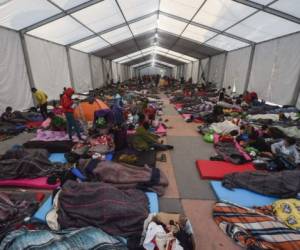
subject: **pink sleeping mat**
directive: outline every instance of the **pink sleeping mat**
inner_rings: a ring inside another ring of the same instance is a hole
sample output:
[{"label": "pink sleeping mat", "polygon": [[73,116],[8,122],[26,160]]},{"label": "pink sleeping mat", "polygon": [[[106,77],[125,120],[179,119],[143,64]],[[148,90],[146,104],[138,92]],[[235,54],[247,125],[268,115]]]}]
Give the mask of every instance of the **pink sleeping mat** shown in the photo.
[{"label": "pink sleeping mat", "polygon": [[223,179],[225,175],[236,172],[255,171],[255,169],[252,163],[248,163],[241,165],[236,165],[228,162],[220,161],[201,160],[197,160],[196,162],[196,166],[200,175],[202,179],[217,180],[221,180]]},{"label": "pink sleeping mat", "polygon": [[38,177],[40,178],[26,179],[18,179],[4,180],[0,180],[0,186],[3,187],[21,187],[28,188],[47,189],[52,190],[57,188],[60,184],[61,183],[57,183],[53,185],[51,185],[47,184],[47,177]]},{"label": "pink sleeping mat", "polygon": [[176,110],[181,109],[183,106],[183,104],[178,104],[180,103],[174,105]]}]

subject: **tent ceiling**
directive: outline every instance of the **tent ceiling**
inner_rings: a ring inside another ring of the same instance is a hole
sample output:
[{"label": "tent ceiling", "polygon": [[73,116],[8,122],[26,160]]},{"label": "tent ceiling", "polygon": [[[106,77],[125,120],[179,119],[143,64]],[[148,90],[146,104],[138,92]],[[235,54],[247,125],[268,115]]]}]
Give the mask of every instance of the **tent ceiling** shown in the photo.
[{"label": "tent ceiling", "polygon": [[157,60],[153,63],[153,60],[149,60],[145,61],[132,65],[132,68],[136,68],[140,66],[148,64],[150,65],[154,65],[158,64],[166,66],[170,68],[174,68],[174,65],[166,63],[166,62],[161,61]]},{"label": "tent ceiling", "polygon": [[[130,53],[152,46],[158,41],[159,46],[197,58],[201,58],[217,54],[225,50],[228,51],[296,32],[300,32],[300,0],[294,0],[175,0],[50,0],[0,0],[0,25],[12,29],[86,52],[112,59],[118,58]],[[152,31],[158,31],[160,37],[156,40]]]},{"label": "tent ceiling", "polygon": [[[178,61],[178,60],[161,55],[156,55],[155,58],[155,60],[158,60],[172,65],[176,66],[184,64],[182,61]],[[146,55],[146,56],[130,61],[124,64],[131,66],[140,63],[144,61],[151,60],[153,60],[153,56],[151,55]]]},{"label": "tent ceiling", "polygon": [[[223,50],[219,50],[208,46],[198,44],[185,38],[178,39],[178,37],[172,34],[170,34],[164,31],[158,31],[158,37],[156,40],[155,36],[156,30],[154,30],[145,33],[135,37],[135,40],[141,50],[153,46],[155,42],[161,47],[168,49],[170,49],[175,42],[177,41],[176,45],[171,49],[180,53],[196,58],[203,58],[219,54],[223,52]],[[113,60],[124,56],[131,53],[138,51],[134,39],[129,39],[125,41],[114,45],[115,48],[106,48],[97,51],[93,53],[94,55],[107,58]]]}]

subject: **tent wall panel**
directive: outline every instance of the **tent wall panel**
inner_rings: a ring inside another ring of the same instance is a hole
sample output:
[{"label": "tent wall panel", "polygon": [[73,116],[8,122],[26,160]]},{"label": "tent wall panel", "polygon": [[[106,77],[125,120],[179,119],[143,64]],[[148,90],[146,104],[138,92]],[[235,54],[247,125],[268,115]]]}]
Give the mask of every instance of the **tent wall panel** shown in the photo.
[{"label": "tent wall panel", "polygon": [[113,62],[112,63],[112,78],[115,84],[118,80],[118,70],[117,63]]},{"label": "tent wall panel", "polygon": [[103,67],[104,73],[105,83],[108,84],[109,84],[112,78],[110,77],[112,77],[111,72],[111,65],[109,60],[103,58],[102,60],[103,62]]},{"label": "tent wall panel", "polygon": [[197,83],[198,81],[199,65],[199,61],[197,60],[198,61],[194,61],[192,64],[193,69],[192,70],[192,77],[191,75],[193,83]]},{"label": "tent wall panel", "polygon": [[219,54],[221,55],[213,56],[211,59],[211,63],[209,75],[209,81],[214,83],[219,87],[223,86],[222,85],[222,80],[224,67],[225,61],[225,54]]},{"label": "tent wall panel", "polygon": [[35,38],[29,36],[25,36],[26,43],[28,49],[29,59],[32,71],[34,82],[37,89],[41,89],[47,93],[49,100],[57,100],[62,92],[64,87],[69,87],[71,86],[69,69],[68,64],[66,48],[63,46],[58,45]]},{"label": "tent wall panel", "polygon": [[30,86],[25,64],[23,52],[20,37],[18,33],[16,32],[0,28],[0,93],[0,111],[3,112],[6,107],[10,106],[17,110],[22,110],[28,108],[33,105],[32,95],[30,91]]},{"label": "tent wall panel", "polygon": [[248,48],[241,49],[231,52],[229,52],[227,56],[227,60],[225,70],[224,82],[223,86],[226,87],[231,86],[231,87],[235,86],[236,88],[236,93],[242,94],[244,92],[244,88],[246,83],[247,73],[248,70],[251,51],[251,47],[246,47]]},{"label": "tent wall panel", "polygon": [[191,62],[184,65],[184,76],[185,80],[188,80],[192,77],[193,63]]},{"label": "tent wall panel", "polygon": [[91,58],[92,75],[94,83],[94,87],[97,88],[103,87],[105,82],[104,79],[102,64],[102,61],[100,57],[97,57],[92,55]]},{"label": "tent wall panel", "polygon": [[117,70],[118,76],[117,80],[120,80],[121,83],[123,80],[123,66],[121,64],[117,63]]},{"label": "tent wall panel", "polygon": [[300,69],[300,48],[299,44],[300,38],[300,34],[293,35],[263,43],[257,45],[255,51],[248,90],[257,92],[259,97],[260,98],[275,103],[284,105],[287,104],[291,104],[298,80]]},{"label": "tent wall panel", "polygon": [[300,95],[299,93],[298,99],[296,105],[297,108],[300,109]]},{"label": "tent wall panel", "polygon": [[200,77],[201,81],[203,81],[203,77],[201,76],[204,76],[206,81],[208,80],[209,66],[209,60],[211,59],[207,58],[206,59],[202,59],[200,62],[200,66],[199,71],[200,69],[199,75],[199,79]]},{"label": "tent wall panel", "polygon": [[71,49],[70,52],[71,63],[74,82],[74,86],[77,92],[86,92],[93,88],[92,87],[91,73],[89,63],[89,58],[88,54],[84,53],[74,50]]},{"label": "tent wall panel", "polygon": [[173,69],[172,67],[172,72],[171,76],[176,79],[177,77],[178,70],[177,72],[178,68],[179,67],[174,67]]}]

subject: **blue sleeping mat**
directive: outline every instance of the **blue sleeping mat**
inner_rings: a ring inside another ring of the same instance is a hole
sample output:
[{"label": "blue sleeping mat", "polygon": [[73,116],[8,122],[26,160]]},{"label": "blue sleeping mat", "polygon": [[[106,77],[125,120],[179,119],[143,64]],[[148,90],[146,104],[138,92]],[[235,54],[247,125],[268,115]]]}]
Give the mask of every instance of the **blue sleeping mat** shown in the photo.
[{"label": "blue sleeping mat", "polygon": [[64,156],[64,153],[52,153],[51,155],[50,153],[49,159],[51,162],[66,163],[67,161]]},{"label": "blue sleeping mat", "polygon": [[112,161],[113,157],[113,153],[109,153],[107,154],[106,155],[105,160],[108,161]]},{"label": "blue sleeping mat", "polygon": [[41,222],[46,223],[46,216],[48,213],[52,208],[52,195],[50,195],[43,203],[37,211],[33,216],[32,218],[34,221],[38,221]]},{"label": "blue sleeping mat", "polygon": [[218,199],[223,201],[227,201],[239,205],[247,207],[259,206],[263,206],[272,204],[273,202],[277,200],[276,198],[268,196],[266,196],[256,193],[243,189],[239,189],[230,190],[222,186],[222,182],[218,181],[211,181],[210,183]]},{"label": "blue sleeping mat", "polygon": [[159,211],[159,206],[158,197],[156,193],[152,192],[147,192],[145,193],[149,201],[149,209],[150,213],[158,213]]},{"label": "blue sleeping mat", "polygon": [[[46,223],[46,216],[48,213],[52,208],[52,195],[50,195],[43,203],[37,211],[32,217],[33,221],[40,221],[38,222]],[[152,192],[146,192],[146,195],[149,201],[149,207],[150,213],[157,213],[159,212],[159,208],[158,197],[156,193]]]}]

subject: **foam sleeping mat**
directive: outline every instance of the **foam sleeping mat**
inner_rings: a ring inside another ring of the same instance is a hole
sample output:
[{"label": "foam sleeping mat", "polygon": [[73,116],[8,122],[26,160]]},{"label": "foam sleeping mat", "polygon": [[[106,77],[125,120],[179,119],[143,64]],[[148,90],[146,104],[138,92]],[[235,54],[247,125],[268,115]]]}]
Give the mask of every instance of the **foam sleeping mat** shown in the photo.
[{"label": "foam sleeping mat", "polygon": [[218,199],[218,200],[231,202],[242,206],[248,207],[259,206],[263,206],[272,204],[273,202],[277,200],[275,197],[266,196],[243,189],[236,189],[230,190],[222,186],[222,182],[218,181],[211,181],[210,183],[212,188]]},{"label": "foam sleeping mat", "polygon": [[219,161],[201,160],[197,160],[196,162],[196,166],[202,179],[218,180],[222,180],[226,174],[228,174],[236,172],[255,171],[255,169],[252,163],[248,163],[241,165],[237,165],[227,162]]},{"label": "foam sleeping mat", "polygon": [[29,188],[46,189],[53,190],[57,188],[60,184],[61,183],[57,183],[53,185],[49,185],[47,182],[47,177],[37,177],[39,178],[28,179],[30,178],[19,179],[1,180],[0,181],[0,186],[3,187],[20,187]]}]

